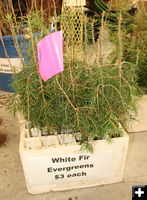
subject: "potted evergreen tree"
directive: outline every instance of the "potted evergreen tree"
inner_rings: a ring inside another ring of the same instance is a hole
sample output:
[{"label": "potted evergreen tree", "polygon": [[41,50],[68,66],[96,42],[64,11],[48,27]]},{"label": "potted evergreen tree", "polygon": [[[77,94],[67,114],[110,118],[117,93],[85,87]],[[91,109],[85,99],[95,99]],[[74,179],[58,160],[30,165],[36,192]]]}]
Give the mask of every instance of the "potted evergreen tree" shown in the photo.
[{"label": "potted evergreen tree", "polygon": [[[83,8],[65,7],[63,3],[62,13],[61,16],[55,17],[54,22],[60,22],[60,27],[64,34],[63,40],[64,64],[64,71],[56,75],[44,82],[40,75],[37,57],[37,43],[49,33],[48,22],[44,21],[41,11],[33,11],[24,18],[28,26],[28,34],[31,39],[31,44],[27,51],[30,58],[29,65],[23,63],[23,67],[20,72],[14,74],[12,87],[14,88],[15,92],[10,105],[14,112],[22,113],[24,120],[20,120],[20,145],[19,149],[28,190],[31,193],[40,193],[44,192],[94,186],[122,181],[126,158],[129,138],[122,127],[125,121],[133,117],[130,111],[136,110],[135,97],[137,92],[136,75],[135,65],[124,61],[123,52],[122,16],[120,11],[118,18],[118,23],[115,24],[116,35],[115,42],[111,43],[106,35],[109,37],[109,22],[104,19],[104,14],[102,14],[101,23],[101,27],[99,39],[95,42],[94,31],[94,24],[100,23],[88,18],[84,15]],[[32,34],[36,30],[42,34],[38,35],[34,40]],[[59,27],[55,25],[56,32]],[[13,23],[11,19],[9,23]]]}]

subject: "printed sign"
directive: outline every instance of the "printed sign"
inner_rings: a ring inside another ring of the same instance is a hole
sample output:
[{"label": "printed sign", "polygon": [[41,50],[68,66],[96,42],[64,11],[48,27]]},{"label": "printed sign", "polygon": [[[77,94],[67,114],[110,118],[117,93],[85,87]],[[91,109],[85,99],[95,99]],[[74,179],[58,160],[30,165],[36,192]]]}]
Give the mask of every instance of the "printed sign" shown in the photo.
[{"label": "printed sign", "polygon": [[100,152],[92,154],[88,153],[87,154],[65,155],[52,157],[48,156],[40,157],[31,157],[27,159],[27,167],[29,175],[29,183],[32,185],[56,184],[61,183],[67,183],[71,181],[80,181],[85,180],[89,181],[92,180],[103,179],[109,177],[110,175],[112,163],[112,153],[111,151],[107,151],[105,152]]},{"label": "printed sign", "polygon": [[4,58],[0,58],[0,73],[5,73],[12,74],[14,72],[19,72],[22,68],[22,63],[20,58],[9,58],[11,59]]}]

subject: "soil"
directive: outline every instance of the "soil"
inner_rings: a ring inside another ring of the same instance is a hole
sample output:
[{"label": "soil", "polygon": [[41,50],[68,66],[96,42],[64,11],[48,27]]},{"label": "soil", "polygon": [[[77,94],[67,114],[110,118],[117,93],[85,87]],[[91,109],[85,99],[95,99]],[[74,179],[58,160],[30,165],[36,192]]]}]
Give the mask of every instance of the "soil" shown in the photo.
[{"label": "soil", "polygon": [[[0,147],[4,145],[6,145],[7,137],[7,135],[6,135],[0,131]],[[4,119],[0,118],[0,126],[3,126],[3,120]]]},{"label": "soil", "polygon": [[6,135],[0,132],[0,148],[2,145],[6,145],[7,137]]},{"label": "soil", "polygon": [[12,95],[11,93],[7,93],[0,91],[0,107],[1,111],[0,116],[0,147],[5,146],[6,146],[6,142],[8,141],[7,127],[8,127],[7,123],[9,114],[6,114],[5,109],[7,109],[8,104],[10,99]]},{"label": "soil", "polygon": [[2,124],[3,120],[3,119],[0,118],[0,126]]},{"label": "soil", "polygon": [[[3,145],[5,145],[7,140],[7,136],[4,134],[0,132],[0,147]],[[0,125],[1,127],[3,123],[3,119],[1,118],[0,118]]]}]

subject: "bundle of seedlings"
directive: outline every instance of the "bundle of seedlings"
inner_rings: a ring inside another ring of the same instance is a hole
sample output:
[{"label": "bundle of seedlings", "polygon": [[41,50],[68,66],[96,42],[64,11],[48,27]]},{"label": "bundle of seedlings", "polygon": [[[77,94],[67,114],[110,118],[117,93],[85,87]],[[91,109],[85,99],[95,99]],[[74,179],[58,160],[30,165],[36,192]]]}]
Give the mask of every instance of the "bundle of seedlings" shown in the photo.
[{"label": "bundle of seedlings", "polygon": [[[134,118],[130,112],[136,110],[136,94],[138,93],[137,78],[136,72],[137,68],[137,57],[134,58],[136,62],[131,62],[127,61],[123,51],[127,43],[123,44],[127,33],[124,28],[125,19],[120,11],[117,15],[117,23],[111,25],[111,30],[110,29],[110,22],[107,20],[109,13],[103,13],[100,22],[95,19],[89,18],[84,14],[82,7],[65,7],[63,4],[61,16],[54,16],[55,31],[62,30],[64,34],[63,44],[64,62],[64,71],[56,75],[44,82],[40,75],[37,53],[37,44],[41,39],[50,34],[50,29],[51,19],[44,20],[42,11],[32,9],[26,16],[21,18],[21,22],[26,24],[27,30],[27,34],[30,39],[26,54],[25,63],[18,45],[17,46],[16,32],[18,24],[15,21],[15,16],[11,15],[7,16],[7,21],[10,25],[23,66],[22,70],[18,73],[14,73],[12,86],[15,91],[10,106],[14,113],[21,113],[26,121],[26,132],[25,137],[39,137],[40,143],[37,142],[37,145],[49,146],[55,143],[49,142],[52,136],[56,135],[59,140],[59,144],[78,142],[84,150],[93,151],[93,143],[97,140],[107,139],[110,142],[112,138],[123,137],[123,130],[120,124],[123,126],[126,120],[130,120]],[[94,30],[97,23],[101,23],[99,39],[95,40]],[[114,29],[115,29],[115,37],[110,42],[110,31]],[[33,36],[33,32],[39,32],[37,36]],[[44,134],[48,142],[44,142]]]},{"label": "bundle of seedlings", "polygon": [[[122,14],[122,22],[123,42],[123,56],[125,61],[128,62],[132,63],[136,66],[138,79],[139,88],[144,91],[142,92],[146,94],[147,88],[147,83],[146,79],[147,75],[147,69],[146,65],[147,59],[147,53],[146,49],[147,43],[147,31],[146,33],[147,25],[147,15],[144,1],[141,4],[136,2],[128,4],[122,2],[123,4],[124,5],[119,5],[118,7]],[[116,13],[111,13],[109,16],[109,21],[110,35],[109,39],[113,42],[115,41],[117,33],[118,18],[119,12],[114,12]]]}]

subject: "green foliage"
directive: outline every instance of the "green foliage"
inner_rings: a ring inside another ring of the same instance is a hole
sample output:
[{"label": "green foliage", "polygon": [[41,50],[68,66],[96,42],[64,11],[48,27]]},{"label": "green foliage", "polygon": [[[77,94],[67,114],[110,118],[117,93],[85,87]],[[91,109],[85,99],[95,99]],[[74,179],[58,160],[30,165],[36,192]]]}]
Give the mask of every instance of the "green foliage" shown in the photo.
[{"label": "green foliage", "polygon": [[[147,16],[146,11],[144,7],[140,8],[142,9],[137,10],[135,14],[133,15],[132,15],[123,8],[122,9],[121,14],[122,12],[122,30],[123,50],[123,56],[125,61],[131,63],[136,66],[138,77],[138,83],[140,87],[147,91],[147,49],[146,51],[147,43],[147,31],[146,33],[147,27]],[[109,27],[111,31],[110,34],[110,40],[114,42],[115,41],[118,43],[120,41],[116,40],[117,36],[118,19],[119,15],[118,13],[111,13],[111,18],[115,20],[112,20],[110,24],[109,22]]]},{"label": "green foliage", "polygon": [[139,80],[140,85],[145,85],[143,86],[147,87],[147,78],[145,78],[145,76],[147,77],[147,64],[146,66],[147,60],[147,53],[146,49],[147,43],[147,35],[146,31],[147,27],[147,17],[146,13],[142,11],[138,11],[138,13],[134,16],[131,22],[127,24],[128,37],[125,39],[127,40],[125,48],[126,48],[125,50],[126,60],[135,64],[136,60],[138,62],[136,63],[138,68]]},{"label": "green foliage", "polygon": [[104,0],[94,0],[94,4],[96,12],[101,15],[103,12],[104,11],[109,11],[108,7],[107,6],[103,1]]},{"label": "green foliage", "polygon": [[[80,143],[84,149],[87,149],[92,152],[92,144],[94,140],[99,140],[106,139],[111,142],[111,138],[122,136],[122,131],[119,127],[119,122],[124,123],[125,120],[133,118],[131,111],[136,109],[135,105],[135,96],[137,92],[136,75],[136,63],[126,62],[122,53],[123,51],[121,23],[122,21],[118,24],[116,29],[118,33],[115,41],[114,42],[114,49],[112,54],[108,56],[105,61],[104,58],[101,47],[104,45],[103,32],[108,23],[102,18],[102,31],[99,40],[96,42],[93,37],[93,26],[91,26],[91,20],[86,19],[86,15],[83,19],[86,24],[83,29],[85,34],[81,49],[78,49],[78,52],[82,52],[83,58],[77,56],[77,45],[72,44],[73,51],[69,52],[73,55],[69,56],[67,53],[72,41],[65,41],[67,46],[64,46],[64,72],[56,75],[44,83],[39,74],[36,47],[38,40],[48,34],[47,28],[48,26],[44,21],[38,22],[42,19],[38,16],[37,12],[25,17],[25,22],[28,27],[28,33],[30,36],[30,45],[26,52],[30,57],[29,63],[25,64],[22,70],[18,73],[14,74],[12,87],[15,91],[15,93],[10,106],[14,111],[22,112],[25,118],[33,126],[40,128],[47,128],[49,132],[55,130],[60,134],[62,130],[72,130],[73,134],[79,132],[81,133]],[[31,34],[36,30],[41,32],[40,36],[34,38]],[[88,59],[88,55],[90,52],[90,48],[92,55],[96,55],[95,56],[91,63]],[[78,26],[75,21],[72,25],[73,29]],[[91,36],[90,44],[86,38],[86,33],[89,39]],[[90,27],[88,31],[86,31],[86,27]],[[62,20],[61,24],[66,24]],[[78,21],[77,23],[82,23]]]}]

